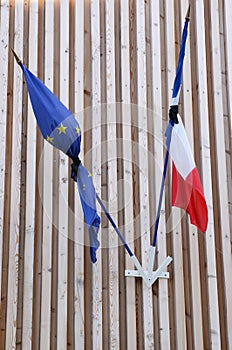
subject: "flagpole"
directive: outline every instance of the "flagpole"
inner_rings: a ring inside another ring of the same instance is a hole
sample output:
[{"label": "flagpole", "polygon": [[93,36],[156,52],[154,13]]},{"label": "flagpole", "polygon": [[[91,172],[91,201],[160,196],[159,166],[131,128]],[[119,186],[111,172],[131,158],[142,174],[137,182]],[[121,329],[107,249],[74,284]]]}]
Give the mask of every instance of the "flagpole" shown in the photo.
[{"label": "flagpole", "polygon": [[22,61],[21,60],[13,49],[12,47],[11,49],[13,54],[15,58],[17,63],[20,65],[22,64]]}]

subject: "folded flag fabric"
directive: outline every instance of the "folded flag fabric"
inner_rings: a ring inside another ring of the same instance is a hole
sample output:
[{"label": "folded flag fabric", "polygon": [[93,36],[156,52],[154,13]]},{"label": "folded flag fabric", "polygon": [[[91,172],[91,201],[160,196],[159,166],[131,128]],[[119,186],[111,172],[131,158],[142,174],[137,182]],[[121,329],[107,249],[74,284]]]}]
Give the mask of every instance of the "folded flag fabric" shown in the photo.
[{"label": "folded flag fabric", "polygon": [[100,218],[97,213],[96,206],[96,193],[90,174],[81,163],[78,157],[80,152],[81,136],[81,132],[79,124],[72,114],[54,94],[32,73],[25,67],[14,52],[17,62],[22,68],[26,81],[31,102],[33,110],[37,120],[38,125],[44,138],[51,144],[66,154],[73,160],[72,169],[72,177],[77,183],[85,220],[88,227],[90,242],[90,254],[92,262],[97,262],[96,251],[99,246],[97,236],[100,224]]},{"label": "folded flag fabric", "polygon": [[190,216],[191,223],[197,226],[202,232],[206,231],[208,223],[208,211],[199,175],[192,153],[180,115],[177,115],[178,120],[178,124],[172,124],[167,130],[166,135],[170,142],[169,152],[172,158],[172,205],[184,209]]},{"label": "folded flag fabric", "polygon": [[100,225],[100,218],[97,214],[96,207],[96,194],[94,186],[92,180],[92,176],[90,172],[86,168],[80,164],[78,167],[75,182],[76,180],[83,211],[86,224],[88,228],[90,244],[90,254],[92,262],[95,263],[97,260],[96,255],[96,251],[100,244],[98,240],[98,233]]}]

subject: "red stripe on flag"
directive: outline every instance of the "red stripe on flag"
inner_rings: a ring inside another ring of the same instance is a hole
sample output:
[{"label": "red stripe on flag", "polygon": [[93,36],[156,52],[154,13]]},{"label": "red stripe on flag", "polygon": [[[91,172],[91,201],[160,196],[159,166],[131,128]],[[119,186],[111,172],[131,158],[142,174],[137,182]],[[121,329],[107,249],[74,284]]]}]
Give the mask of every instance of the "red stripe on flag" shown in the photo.
[{"label": "red stripe on flag", "polygon": [[184,209],[190,215],[190,219],[191,223],[197,226],[202,232],[206,231],[208,223],[208,212],[206,202],[203,191],[199,175],[197,168],[194,168],[190,173],[185,180],[183,178],[178,172],[175,166],[174,162],[172,162],[172,205]]}]

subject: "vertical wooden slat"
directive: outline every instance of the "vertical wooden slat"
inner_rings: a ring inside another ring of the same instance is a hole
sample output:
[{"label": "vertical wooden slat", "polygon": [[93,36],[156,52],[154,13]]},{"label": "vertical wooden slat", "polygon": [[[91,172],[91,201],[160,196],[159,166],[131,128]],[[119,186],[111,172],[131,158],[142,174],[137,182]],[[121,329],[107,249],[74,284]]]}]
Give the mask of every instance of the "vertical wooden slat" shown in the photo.
[{"label": "vertical wooden slat", "polygon": [[[212,89],[209,94],[212,94],[213,107],[213,122],[214,128],[213,133],[215,140],[215,158],[212,165],[216,167],[217,185],[217,195],[219,206],[216,206],[220,219],[215,220],[215,231],[221,230],[220,239],[217,235],[216,243],[219,250],[221,248],[222,254],[217,253],[218,275],[219,281],[223,282],[224,288],[219,288],[219,303],[221,303],[220,317],[222,326],[221,329],[222,346],[225,348],[232,348],[232,335],[230,330],[232,327],[232,313],[229,311],[232,300],[231,296],[232,282],[230,277],[232,273],[232,260],[230,242],[230,235],[228,201],[228,195],[226,183],[227,179],[226,172],[225,132],[224,127],[222,96],[222,88],[220,46],[219,13],[218,0],[210,1],[209,12],[209,16],[211,27],[210,46],[211,44],[211,69]],[[222,265],[220,269],[220,264]]]},{"label": "vertical wooden slat", "polygon": [[[148,256],[150,245],[150,229],[149,206],[148,171],[148,142],[147,138],[148,128],[147,117],[146,78],[146,56],[145,33],[145,10],[144,1],[140,0],[136,0],[136,29],[137,51],[137,92],[138,100],[137,98],[138,106],[138,136],[139,178],[140,194],[139,192],[140,210],[139,216],[140,230],[137,234],[141,239],[141,252],[142,264],[144,269],[148,269]],[[147,287],[143,281],[143,320],[146,320],[143,325],[144,329],[144,347],[147,349],[153,349],[154,345],[153,327],[152,296],[152,290],[147,288]]]},{"label": "vertical wooden slat", "polygon": [[[116,123],[117,151],[117,195],[118,217],[118,224],[122,231],[124,224],[123,199],[123,156],[122,133],[122,124],[121,105],[117,102],[121,101],[121,78],[120,80],[121,72],[121,42],[120,1],[114,3],[115,25],[115,76],[116,106]],[[120,240],[118,240],[119,245],[118,248],[118,257],[119,265],[118,263],[119,286],[119,336],[120,334],[119,342],[119,348],[126,348],[127,344],[126,325],[126,315],[124,311],[126,307],[126,282],[124,274],[125,268],[125,249]],[[124,236],[125,234],[123,229]]]},{"label": "vertical wooden slat", "polygon": [[[174,278],[180,276],[175,276],[175,273],[178,269],[181,263],[177,254],[177,247],[175,247],[175,242],[180,248],[181,244],[178,236],[181,232],[181,229],[179,220],[180,216],[178,213],[173,214],[173,207],[171,210],[172,217],[168,217],[169,212],[168,208],[170,204],[167,202],[167,198],[170,199],[166,191],[166,217],[162,219],[166,220],[166,230],[163,232],[159,232],[157,240],[158,250],[157,264],[159,265],[164,259],[167,254],[166,247],[168,238],[171,242],[171,254],[174,260],[169,267],[170,275],[171,279],[168,282],[172,291],[172,298],[173,308],[170,307],[171,315],[169,316],[171,324],[171,317],[176,321],[174,317],[178,317],[178,311],[180,311],[183,318],[183,310],[175,310],[176,307],[182,306],[175,303],[178,299],[177,290],[175,289],[177,282]],[[175,60],[175,48],[174,25],[174,4],[173,1],[164,7],[165,25],[165,38],[164,55],[161,60],[165,60],[165,79],[163,95],[164,106],[163,113],[167,113],[163,117],[165,121],[164,131],[166,129],[168,118],[168,109],[171,102],[172,87],[175,74],[176,63]],[[167,319],[168,308],[167,301],[168,298],[167,281],[160,280],[158,289],[159,297],[159,316],[160,346],[164,349],[170,348],[170,340],[176,348],[178,340],[175,336],[177,332],[181,338],[179,325],[174,322],[172,323],[174,339],[170,339],[169,322]],[[166,184],[170,183],[168,177],[166,180]],[[161,188],[159,184],[157,188]],[[182,273],[181,268],[179,273]],[[171,227],[170,224],[170,219],[171,221]]]},{"label": "vertical wooden slat", "polygon": [[[190,319],[191,333],[187,335],[187,346],[192,346],[193,348],[202,349],[203,345],[202,318],[200,283],[199,254],[197,230],[195,226],[189,223],[189,226],[187,232],[183,232],[183,235],[188,236],[184,238],[188,242],[187,251],[190,266],[190,270],[186,269],[185,282],[185,290],[188,289],[186,293],[190,292],[189,289],[191,289],[190,300],[190,314],[186,312]],[[192,32],[194,18],[193,14],[193,10],[191,7],[188,40],[186,48],[186,52],[184,61],[182,95],[183,99],[182,98],[183,104],[182,111],[185,124],[185,127],[192,150],[194,150],[193,120],[194,118],[192,102],[192,94],[195,94],[192,90],[192,85],[191,66],[195,66],[194,65],[191,59],[191,47],[190,43]],[[188,0],[183,0],[181,6],[181,23],[184,23],[187,9],[188,7]],[[187,284],[187,279],[190,279],[190,285]],[[188,323],[188,317],[186,317],[186,323]],[[188,299],[186,295],[186,304]]]},{"label": "vertical wooden slat", "polygon": [[[116,126],[116,107],[115,102],[116,102],[115,79],[115,60],[114,15],[114,0],[106,0],[105,5],[105,20],[106,42],[106,100],[107,104],[106,108],[107,118],[107,137],[109,141],[107,144],[107,154],[108,194],[108,209],[111,214],[113,214],[116,224],[118,219],[117,210],[117,161]],[[117,252],[118,240],[117,236],[112,228],[109,228],[109,289],[110,321],[110,327],[109,342],[111,350],[119,348],[119,293],[118,286],[119,282],[118,269],[118,257]]]},{"label": "vertical wooden slat", "polygon": [[[84,228],[83,215],[79,195],[75,184],[75,230],[74,267],[75,265],[74,280],[74,319],[75,341],[75,347],[81,348],[79,350],[84,350]],[[75,83],[75,110],[76,116],[82,130],[82,144],[81,149],[83,148],[84,140],[84,135],[83,131],[84,125],[83,113],[84,101],[84,0],[77,0],[75,7]]]},{"label": "vertical wooden slat", "polygon": [[[83,146],[84,148],[84,162],[85,166],[89,169],[92,161],[91,156],[92,137],[91,132],[91,95],[91,83],[92,79],[91,72],[91,9],[91,3],[84,1],[84,70],[84,109],[83,128],[85,135]],[[83,233],[84,237],[84,297],[84,318],[86,326],[85,329],[85,349],[91,348],[93,346],[92,341],[92,305],[93,307],[92,298],[92,264],[90,258],[89,243],[88,230],[85,224],[84,227]]]},{"label": "vertical wooden slat", "polygon": [[[124,206],[125,208],[124,199],[124,191],[123,174],[124,170],[123,143],[124,142],[123,135],[122,106],[120,103],[122,100],[122,95],[121,76],[122,72],[121,41],[121,1],[115,3],[114,9],[115,13],[115,73],[116,95],[116,118],[117,156],[117,194],[118,216],[118,224],[125,238],[126,234],[124,229],[125,217]],[[127,348],[127,320],[125,311],[126,307],[126,290],[125,267],[125,255],[126,251],[121,241],[118,240],[119,244],[118,250],[119,270],[118,269],[119,277],[119,322],[120,348]],[[126,13],[129,9],[128,2],[126,2],[127,8]],[[129,75],[129,69],[126,74]],[[130,111],[128,116],[130,119]]]},{"label": "vertical wooden slat", "polygon": [[[52,279],[51,302],[51,321],[50,344],[50,348],[53,350],[57,349],[57,330],[58,322],[57,324],[58,292],[58,240],[59,236],[58,223],[59,212],[58,208],[59,198],[59,190],[58,186],[59,180],[59,157],[58,150],[53,148],[53,201],[52,205],[53,209],[53,217],[52,240]],[[53,2],[54,8],[54,47],[53,70],[54,72],[53,77],[53,91],[57,97],[60,95],[60,32],[60,3],[57,1]]]},{"label": "vertical wooden slat", "polygon": [[0,104],[1,108],[0,119],[1,130],[0,145],[1,150],[0,157],[0,295],[1,297],[2,274],[2,264],[3,242],[3,227],[4,209],[5,191],[4,193],[5,181],[5,164],[6,142],[6,127],[7,105],[7,88],[8,66],[8,46],[9,40],[8,36],[9,24],[9,1],[7,0],[1,2],[0,19],[0,55],[2,62],[0,66],[0,91],[2,91],[0,98]]},{"label": "vertical wooden slat", "polygon": [[[92,113],[90,114],[92,118],[91,133],[92,131],[92,147],[91,151],[93,180],[95,187],[97,193],[101,194],[101,119],[101,112],[100,103],[101,99],[100,58],[100,5],[99,0],[93,0],[91,3],[91,47],[92,67],[91,71],[92,77]],[[92,283],[93,293],[92,291],[93,299],[93,310],[92,314],[93,320],[93,340],[94,348],[98,349],[102,349],[102,262],[101,249],[98,249],[97,254],[97,263],[95,263],[93,267]],[[99,241],[101,236],[101,230],[99,233]]]},{"label": "vertical wooden slat", "polygon": [[[67,252],[68,229],[68,176],[69,176],[67,167],[68,163],[68,157],[63,153],[59,152],[59,215],[58,220],[59,224],[58,235],[58,283],[57,327],[57,346],[64,350],[67,346],[67,264],[68,260],[67,258],[68,250]],[[60,0],[60,5],[60,100],[69,108],[69,26],[69,5],[67,1]],[[65,119],[64,124],[65,126]]]},{"label": "vertical wooden slat", "polygon": [[[76,190],[74,182],[69,175],[68,185],[68,208],[69,206],[68,215],[68,258],[67,265],[68,263],[67,290],[68,295],[67,306],[67,349],[71,349],[75,347],[75,311],[74,313],[75,305],[75,266],[74,264],[75,258],[75,194]],[[75,47],[75,7],[76,3],[73,1],[69,1],[69,108],[72,113],[75,113]],[[69,158],[69,165],[71,164],[71,160]],[[70,167],[69,169],[69,173],[70,175]]]},{"label": "vertical wooden slat", "polygon": [[[150,215],[151,219],[151,239],[153,239],[154,229],[154,225],[158,200],[158,189],[161,182],[160,171],[157,171],[157,164],[162,164],[163,160],[162,131],[162,110],[161,87],[161,40],[160,29],[161,31],[160,22],[160,7],[159,3],[155,1],[151,1],[147,6],[147,31],[149,34],[149,39],[147,39],[148,50],[150,69],[147,70],[147,79],[150,86],[150,97],[148,94],[148,108],[152,111],[149,111],[149,118],[150,122],[149,129],[149,152],[151,152],[150,159],[150,169],[149,190],[153,193],[149,197],[151,205]],[[153,318],[154,340],[154,347],[159,348],[159,333],[158,282],[152,287],[153,291]],[[168,301],[165,297],[162,301],[163,308],[162,313],[166,318],[165,322],[165,326],[169,331],[168,306]],[[160,226],[161,231],[165,232],[163,216],[165,215],[161,215]],[[164,203],[163,201],[161,213],[164,213]],[[157,248],[156,254],[160,251]],[[153,269],[155,269],[156,263]]]},{"label": "vertical wooden slat", "polygon": [[[34,244],[33,287],[33,310],[32,333],[32,347],[39,348],[40,340],[41,304],[41,284],[42,280],[41,276],[42,260],[42,251],[41,247],[42,243],[43,219],[43,209],[42,205],[41,196],[43,199],[43,180],[41,176],[39,176],[39,170],[36,173],[36,184],[35,191],[36,189],[35,200],[35,223],[34,240]],[[44,9],[43,5],[45,0],[39,0],[38,5],[38,55],[38,78],[43,80],[44,72]],[[43,138],[40,131],[37,126],[37,134],[36,157],[36,169],[38,170],[41,165],[40,161],[42,152],[43,144]]]},{"label": "vertical wooden slat", "polygon": [[[152,68],[152,102],[154,130],[154,139],[155,161],[153,165],[155,169],[154,187],[150,187],[151,194],[155,187],[155,193],[154,193],[156,204],[156,211],[159,198],[159,193],[162,176],[162,171],[157,169],[157,164],[162,169],[163,159],[163,129],[162,124],[164,116],[162,116],[161,75],[161,42],[160,29],[161,31],[160,22],[160,4],[155,0],[151,2],[151,52],[152,56],[151,60]],[[169,314],[168,301],[168,284],[171,281],[161,280],[158,282],[158,313],[159,325],[154,324],[154,328],[158,328],[158,333],[155,333],[156,337],[155,341],[156,347],[160,346],[161,349],[168,349],[170,346]],[[165,211],[165,204],[163,200],[157,240],[157,246],[158,264],[160,264],[167,255],[166,244],[166,234]]]},{"label": "vertical wooden slat", "polygon": [[[27,157],[26,184],[26,211],[25,230],[24,253],[24,264],[23,297],[23,314],[22,337],[22,347],[26,349],[31,349],[32,343],[32,317],[33,295],[33,276],[34,246],[35,215],[35,201],[36,157],[36,122],[29,99],[28,100],[27,143]],[[37,36],[38,26],[38,5],[37,1],[30,2],[29,19],[29,53],[34,53],[29,55],[29,69],[36,74],[37,72],[37,49],[38,41],[37,43],[38,34]]]},{"label": "vertical wooden slat", "polygon": [[50,168],[48,164],[52,164],[53,158],[52,150],[51,146],[45,143],[44,148],[44,152],[42,160],[44,160],[44,171],[43,175],[45,196],[44,197],[44,210],[43,221],[44,223],[42,247],[43,251],[42,264],[42,279],[41,302],[41,319],[40,348],[43,349],[49,347],[50,341],[50,328],[51,312],[50,314],[51,306],[51,255],[52,249],[51,251],[52,242],[51,244],[52,236],[52,208],[51,204],[52,200],[52,168]]},{"label": "vertical wooden slat", "polygon": [[[172,255],[173,259],[172,265],[173,279],[173,293],[174,313],[175,341],[175,345],[177,348],[186,347],[186,339],[185,316],[184,290],[183,279],[183,273],[182,238],[181,217],[182,217],[180,209],[172,208],[171,213],[172,225],[170,234],[171,234]],[[168,87],[168,95],[169,103],[171,102],[172,88],[176,70],[175,49],[175,26],[174,18],[178,17],[173,4],[166,7],[167,21],[167,55]],[[178,58],[180,44],[176,46]],[[182,24],[181,26],[181,32],[182,30]]]},{"label": "vertical wooden slat", "polygon": [[[193,15],[197,25],[195,26],[196,54],[197,69],[196,74],[197,98],[197,110],[199,118],[199,137],[200,159],[202,167],[202,182],[208,207],[209,222],[207,231],[205,235],[200,237],[200,253],[202,257],[201,273],[202,293],[203,328],[204,332],[204,347],[211,346],[216,349],[220,348],[221,344],[219,321],[218,299],[218,295],[216,277],[215,239],[214,234],[214,221],[212,195],[211,169],[210,154],[209,125],[209,112],[207,92],[206,58],[206,53],[204,49],[205,45],[204,9],[202,1],[196,1]],[[205,264],[207,261],[207,269],[205,272]],[[205,253],[204,250],[203,241],[205,241]],[[205,332],[207,328],[209,330],[207,335]],[[207,276],[204,278],[204,273]]]},{"label": "vertical wooden slat", "polygon": [[[120,75],[121,83],[121,90],[122,104],[121,108],[122,118],[122,132],[123,154],[123,182],[124,184],[123,189],[124,201],[123,205],[124,211],[124,222],[123,231],[125,234],[126,241],[130,244],[131,249],[134,250],[133,204],[132,197],[133,190],[132,183],[133,183],[132,176],[132,166],[131,159],[132,155],[131,138],[131,118],[130,95],[130,55],[129,51],[130,47],[129,42],[129,1],[121,0],[120,3],[121,33],[121,77]],[[126,283],[126,307],[127,327],[126,331],[127,339],[127,349],[136,349],[136,322],[133,321],[136,319],[135,298],[135,280],[132,278],[127,278]],[[134,265],[129,255],[126,252],[126,258],[125,269],[135,269]]]},{"label": "vertical wooden slat", "polygon": [[[11,187],[11,165],[12,143],[12,127],[11,129],[13,110],[13,88],[14,66],[14,60],[12,56],[10,56],[8,51],[7,74],[7,96],[6,121],[6,145],[8,145],[8,150],[5,154],[5,169],[4,206],[3,231],[2,252],[1,295],[1,302],[0,306],[1,310],[0,315],[0,345],[3,349],[5,347],[6,335],[7,300],[8,275],[9,249],[9,236],[10,209]],[[12,32],[14,32],[14,7],[12,3],[12,7],[9,8],[9,46],[14,47],[14,36]]]},{"label": "vertical wooden slat", "polygon": [[[139,214],[140,210],[139,187],[139,182],[138,149],[138,126],[137,118],[138,120],[137,95],[138,95],[137,88],[137,59],[136,55],[137,51],[137,39],[136,32],[137,34],[136,7],[136,2],[131,0],[129,2],[129,32],[130,54],[130,78],[131,82],[130,87],[131,109],[131,133],[132,141],[131,145],[132,149],[132,170],[133,206],[134,244],[134,253],[141,262],[141,251],[140,228]],[[137,334],[141,334],[143,331],[143,309],[142,286],[142,280],[135,280],[136,320],[136,328]],[[144,346],[144,337],[136,337],[136,345],[138,349],[142,349]]]},{"label": "vertical wooden slat", "polygon": [[223,20],[224,18],[225,34],[226,55],[226,76],[227,80],[228,98],[228,106],[230,118],[230,131],[232,135],[232,54],[230,49],[232,37],[232,24],[231,20],[232,16],[232,8],[230,0],[225,0],[223,1],[224,7],[224,15]]},{"label": "vertical wooden slat", "polygon": [[[10,213],[10,223],[9,230],[10,234],[9,243],[9,253],[7,303],[6,334],[6,349],[16,349],[16,326],[18,294],[17,295],[18,281],[18,268],[19,260],[18,262],[19,250],[19,228],[20,206],[20,181],[21,173],[20,175],[21,163],[21,139],[22,117],[22,72],[15,61],[14,70],[14,76],[13,97],[14,101],[13,106],[13,111],[14,121],[12,129],[12,152],[11,171],[12,175],[11,182]],[[23,50],[23,3],[19,2],[15,2],[15,28],[14,47],[18,54],[22,58]]]},{"label": "vertical wooden slat", "polygon": [[[21,174],[20,185],[20,214],[19,223],[20,221],[19,230],[19,253],[18,276],[18,298],[17,315],[17,319],[16,348],[18,349],[22,343],[23,313],[23,308],[24,280],[24,254],[26,223],[26,193],[27,171],[26,163],[27,155],[27,125],[28,123],[27,118],[23,117],[28,114],[28,100],[27,89],[24,83],[22,97],[22,117],[21,140],[21,168],[20,170]],[[29,41],[29,11],[30,13],[29,2],[24,5],[24,15],[23,30],[23,40]],[[28,48],[24,46],[23,53],[23,60],[26,65],[28,61]]]},{"label": "vertical wooden slat", "polygon": [[[109,341],[110,325],[109,318],[110,320],[109,303],[109,249],[102,249],[102,298],[103,302],[102,307],[102,320],[103,324],[102,333],[102,345],[103,349],[109,348]],[[106,91],[107,87],[106,74],[106,34],[105,1],[100,1],[100,46],[101,80],[101,102],[104,104],[106,103]],[[107,195],[107,126],[106,105],[103,105],[102,110],[101,125],[102,123],[101,132],[101,138],[102,142],[101,151],[101,182],[102,180],[101,196],[102,200],[107,201],[108,196]],[[107,219],[104,213],[101,217],[101,243],[102,247],[107,248],[109,247],[109,239],[108,230],[109,224]]]},{"label": "vertical wooden slat", "polygon": [[184,289],[183,278],[183,272],[182,237],[183,231],[182,233],[181,221],[182,215],[180,210],[175,210],[173,207],[172,212],[172,217],[173,221],[172,228],[173,232],[172,233],[172,248],[173,254],[172,252],[173,262],[173,273],[174,293],[175,313],[175,330],[177,335],[176,338],[177,347],[186,347],[186,340],[185,317]]},{"label": "vertical wooden slat", "polygon": [[[43,172],[41,175],[43,178],[44,193],[43,200],[43,236],[42,247],[43,251],[42,262],[42,279],[41,302],[41,322],[40,345],[41,349],[49,348],[50,344],[50,330],[51,312],[50,314],[51,306],[51,280],[52,246],[52,187],[53,175],[52,171],[53,153],[52,146],[45,142],[41,162],[43,162]],[[45,84],[49,89],[53,90],[53,45],[54,23],[53,19],[54,17],[54,10],[53,3],[48,0],[45,4],[45,78]]]},{"label": "vertical wooden slat", "polygon": [[[227,144],[227,157],[229,165],[227,166],[228,186],[229,205],[230,223],[230,232],[232,232],[232,186],[230,186],[232,175],[231,176],[232,170],[231,161],[232,139],[232,54],[230,49],[230,45],[232,38],[231,39],[232,28],[231,30],[232,24],[230,20],[232,13],[232,8],[227,0],[221,3],[222,8],[221,13],[222,20],[221,21],[221,25],[223,28],[223,34],[224,32],[223,41],[225,51],[224,53],[225,57],[224,80],[224,89],[223,94],[225,99],[226,96],[228,125],[230,125],[230,128],[228,128],[228,137],[226,138]],[[231,168],[231,170],[228,169]]]}]

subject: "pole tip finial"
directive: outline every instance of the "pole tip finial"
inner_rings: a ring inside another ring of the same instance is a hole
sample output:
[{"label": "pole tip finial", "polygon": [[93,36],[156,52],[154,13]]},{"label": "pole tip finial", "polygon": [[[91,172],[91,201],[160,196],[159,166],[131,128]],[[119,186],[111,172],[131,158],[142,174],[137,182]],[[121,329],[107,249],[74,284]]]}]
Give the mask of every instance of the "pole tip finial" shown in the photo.
[{"label": "pole tip finial", "polygon": [[186,18],[185,16],[186,21],[190,21],[190,3],[187,11],[186,16]]},{"label": "pole tip finial", "polygon": [[16,53],[13,49],[12,47],[11,49],[13,54],[16,60],[16,61],[19,65],[23,63],[22,62],[20,58],[18,57]]}]

